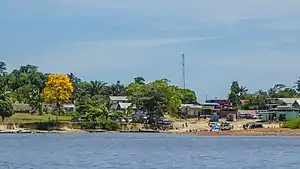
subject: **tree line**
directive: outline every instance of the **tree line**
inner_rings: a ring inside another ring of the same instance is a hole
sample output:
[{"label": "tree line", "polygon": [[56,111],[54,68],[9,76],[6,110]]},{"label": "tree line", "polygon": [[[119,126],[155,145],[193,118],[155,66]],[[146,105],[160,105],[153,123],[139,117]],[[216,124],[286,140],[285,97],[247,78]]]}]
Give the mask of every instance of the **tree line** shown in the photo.
[{"label": "tree line", "polygon": [[[268,104],[268,98],[300,98],[300,77],[298,80],[294,82],[294,86],[290,87],[284,84],[276,84],[272,87],[267,90],[259,90],[253,93],[250,93],[246,87],[239,84],[238,81],[233,81],[231,85],[229,94],[228,95],[228,99],[232,101],[233,105],[238,108],[245,109],[266,109],[266,104]],[[240,101],[243,100],[248,100],[248,102],[244,104],[243,105]]]},{"label": "tree line", "polygon": [[84,114],[87,119],[94,121],[100,118],[109,119],[113,114],[130,116],[127,110],[122,112],[110,110],[109,96],[127,96],[136,108],[147,112],[151,117],[156,116],[160,116],[166,112],[175,112],[182,103],[196,102],[197,100],[195,92],[189,89],[183,89],[174,85],[170,85],[169,79],[162,79],[148,82],[142,77],[135,77],[129,85],[125,85],[118,81],[114,84],[109,84],[101,80],[85,81],[76,76],[73,72],[65,75],[58,75],[50,73],[46,73],[40,72],[37,66],[33,65],[25,65],[8,73],[4,62],[0,62],[0,115],[3,117],[9,117],[13,112],[12,103],[20,103],[29,104],[31,108],[31,113],[37,113],[41,114],[45,113],[44,104],[52,105],[56,108],[54,112],[63,113],[60,109],[63,104],[68,103],[75,103],[78,114]]}]

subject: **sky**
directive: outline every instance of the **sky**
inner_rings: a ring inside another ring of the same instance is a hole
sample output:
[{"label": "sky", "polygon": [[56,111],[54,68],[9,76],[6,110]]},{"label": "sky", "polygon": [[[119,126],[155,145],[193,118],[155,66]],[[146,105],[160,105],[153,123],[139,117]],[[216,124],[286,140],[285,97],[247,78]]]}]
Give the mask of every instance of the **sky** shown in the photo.
[{"label": "sky", "polygon": [[172,84],[183,86],[181,53],[185,53],[186,77],[186,87],[196,91],[199,100],[204,100],[206,93],[209,99],[217,98],[222,99],[227,97],[231,83],[236,80],[253,92],[261,89],[265,90],[277,83],[283,83],[291,86],[300,76],[300,0],[198,0],[143,0],[42,0],[0,0],[0,59],[7,64],[8,70],[12,70],[26,64],[35,64],[43,72],[66,73],[72,72],[84,80],[100,80],[115,84],[118,80],[125,84],[130,83],[134,77],[141,76],[148,81],[164,78],[169,79]]}]

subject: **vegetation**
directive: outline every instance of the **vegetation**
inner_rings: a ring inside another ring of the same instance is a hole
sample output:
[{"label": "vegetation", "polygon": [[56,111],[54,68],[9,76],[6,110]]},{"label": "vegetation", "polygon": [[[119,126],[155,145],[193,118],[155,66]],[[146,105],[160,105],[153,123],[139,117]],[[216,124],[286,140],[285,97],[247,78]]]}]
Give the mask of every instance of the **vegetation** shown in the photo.
[{"label": "vegetation", "polygon": [[300,129],[300,118],[297,118],[292,120],[286,121],[284,122],[282,126],[284,128],[299,129]]},{"label": "vegetation", "polygon": [[60,111],[61,105],[70,99],[72,95],[73,89],[72,83],[69,77],[65,75],[57,74],[50,74],[45,84],[46,84],[45,89],[44,87],[42,95],[44,99],[50,103],[55,103],[57,109],[59,113]]},{"label": "vegetation", "polygon": [[[244,86],[240,86],[238,82],[233,80],[228,97],[228,99],[232,101],[233,105],[239,108],[244,109],[265,109],[266,107],[267,102],[267,98],[300,98],[300,79],[295,82],[295,86],[291,87],[287,87],[286,85],[282,84],[276,84],[271,88],[265,91],[264,90],[260,90],[256,92],[252,93],[249,93],[247,88]],[[240,100],[248,100],[248,102],[244,104],[241,103]]]},{"label": "vegetation", "polygon": [[[14,120],[19,121],[40,121],[44,122],[48,121],[57,115],[59,121],[70,120],[74,117],[85,120],[87,123],[100,124],[103,126],[111,126],[106,128],[112,128],[116,127],[115,123],[112,121],[119,117],[126,117],[131,118],[133,105],[122,111],[116,110],[112,110],[109,100],[109,96],[127,96],[136,108],[147,112],[151,120],[156,116],[161,116],[167,113],[176,113],[181,103],[195,102],[197,99],[194,91],[187,89],[182,89],[176,86],[169,84],[169,80],[165,79],[148,82],[142,77],[138,77],[134,78],[133,82],[126,86],[119,81],[114,84],[108,84],[102,80],[84,81],[76,76],[73,72],[65,75],[61,74],[52,74],[40,72],[37,66],[33,65],[26,65],[7,73],[5,62],[0,62],[0,115],[4,121],[4,117],[11,117],[10,121]],[[30,105],[30,114],[22,114],[16,113],[13,117],[13,105],[16,103]],[[76,112],[70,113],[63,111],[62,104],[71,103],[76,105]]]},{"label": "vegetation", "polygon": [[[49,114],[43,114],[43,115],[27,113],[16,113],[10,118],[9,118],[7,122],[22,123],[28,123],[45,122],[51,122],[55,121],[56,117],[55,115]],[[61,122],[68,122],[73,118],[70,116],[59,116],[60,123]]]}]

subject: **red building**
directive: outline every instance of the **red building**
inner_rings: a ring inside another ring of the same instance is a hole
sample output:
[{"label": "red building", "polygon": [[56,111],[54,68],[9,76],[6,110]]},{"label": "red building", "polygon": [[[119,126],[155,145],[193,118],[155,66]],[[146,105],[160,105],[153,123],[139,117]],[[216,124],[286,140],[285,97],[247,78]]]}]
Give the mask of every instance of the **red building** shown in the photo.
[{"label": "red building", "polygon": [[219,109],[221,109],[225,107],[233,105],[231,104],[233,103],[229,100],[207,100],[206,103],[218,103],[220,105]]},{"label": "red building", "polygon": [[220,118],[228,117],[229,115],[233,115],[234,117],[235,118],[236,118],[237,110],[236,111],[232,105],[232,102],[229,100],[208,100],[205,102],[210,103],[218,103],[220,105],[219,110],[217,113]]}]

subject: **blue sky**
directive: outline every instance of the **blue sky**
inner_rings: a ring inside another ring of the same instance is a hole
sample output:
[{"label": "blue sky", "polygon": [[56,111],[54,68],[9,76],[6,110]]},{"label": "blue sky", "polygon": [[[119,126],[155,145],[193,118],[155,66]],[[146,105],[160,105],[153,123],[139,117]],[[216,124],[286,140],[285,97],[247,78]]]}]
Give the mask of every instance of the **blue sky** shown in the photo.
[{"label": "blue sky", "polygon": [[63,73],[73,72],[85,80],[102,80],[112,84],[118,80],[127,84],[136,76],[142,76],[149,80],[164,78],[170,79],[173,84],[182,85],[181,64],[181,52],[185,52],[186,60],[186,73],[187,87],[196,90],[199,100],[203,100],[206,92],[209,98],[226,98],[232,80],[237,80],[251,91],[268,88],[277,83],[284,83],[290,85],[300,76],[300,47],[300,0],[211,0],[207,1],[201,0],[147,0],[143,1],[137,0],[42,0],[0,0],[0,59],[6,62],[10,71],[11,70],[25,64],[37,64],[41,71]]}]

